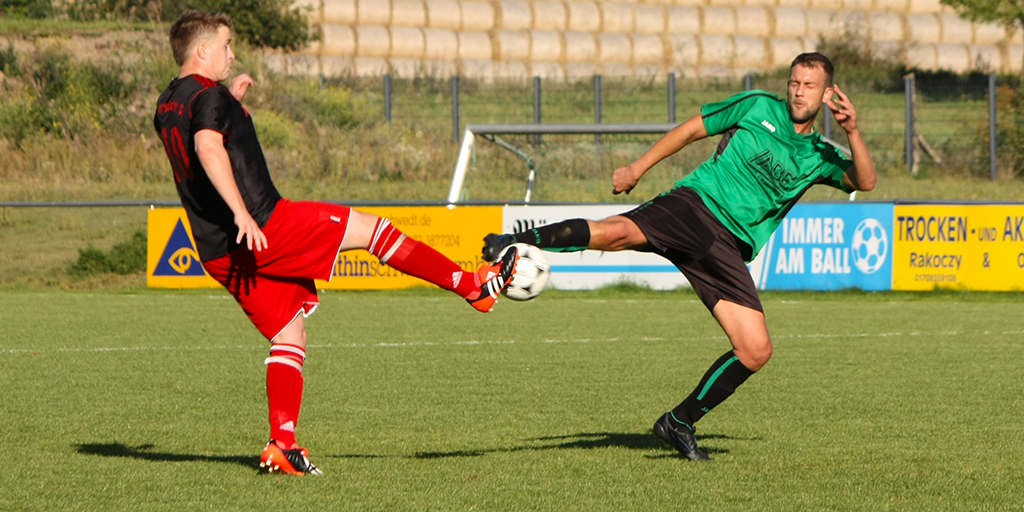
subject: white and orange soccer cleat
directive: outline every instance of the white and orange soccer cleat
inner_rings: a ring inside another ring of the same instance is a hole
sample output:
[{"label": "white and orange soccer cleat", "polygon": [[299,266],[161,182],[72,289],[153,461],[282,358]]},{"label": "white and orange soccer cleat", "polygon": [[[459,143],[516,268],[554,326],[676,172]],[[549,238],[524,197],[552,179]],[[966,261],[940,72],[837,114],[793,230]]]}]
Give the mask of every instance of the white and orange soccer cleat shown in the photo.
[{"label": "white and orange soccer cleat", "polygon": [[275,440],[271,439],[263,450],[260,457],[260,468],[266,468],[269,473],[277,471],[284,473],[302,476],[303,475],[322,475],[322,472],[308,460],[308,449],[299,447],[295,449],[285,450],[281,449],[277,444]]},{"label": "white and orange soccer cleat", "polygon": [[475,295],[466,299],[468,303],[481,312],[489,312],[492,308],[502,290],[511,282],[516,270],[516,264],[519,259],[518,249],[512,248],[505,252],[503,257],[492,265],[481,267],[478,273],[481,283],[481,287]]}]

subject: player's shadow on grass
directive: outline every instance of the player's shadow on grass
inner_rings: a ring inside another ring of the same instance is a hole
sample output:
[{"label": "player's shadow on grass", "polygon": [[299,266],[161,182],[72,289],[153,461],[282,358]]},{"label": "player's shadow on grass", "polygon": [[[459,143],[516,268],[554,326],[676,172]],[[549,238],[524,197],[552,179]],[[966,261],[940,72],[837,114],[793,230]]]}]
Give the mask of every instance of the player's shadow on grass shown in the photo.
[{"label": "player's shadow on grass", "polygon": [[[460,450],[445,452],[420,452],[413,454],[411,458],[423,459],[482,456],[491,453],[509,453],[523,451],[534,451],[558,449],[596,449],[617,447],[644,450],[664,450],[672,453],[658,454],[645,454],[649,458],[661,458],[676,457],[680,455],[649,433],[624,433],[599,432],[595,433],[582,433],[558,436],[548,436],[526,439],[527,442],[563,441],[556,444],[532,444],[505,448],[474,450]],[[719,434],[697,435],[698,440],[705,441],[715,439],[748,441],[761,439],[759,438],[744,438]],[[719,454],[728,453],[730,449],[713,446],[701,445],[708,454]]]},{"label": "player's shadow on grass", "polygon": [[242,456],[225,456],[163,452],[153,451],[155,444],[145,444],[130,446],[120,443],[88,443],[75,445],[76,453],[109,457],[118,457],[139,459],[152,461],[171,462],[218,462],[239,464],[259,471],[259,457],[250,455]]}]

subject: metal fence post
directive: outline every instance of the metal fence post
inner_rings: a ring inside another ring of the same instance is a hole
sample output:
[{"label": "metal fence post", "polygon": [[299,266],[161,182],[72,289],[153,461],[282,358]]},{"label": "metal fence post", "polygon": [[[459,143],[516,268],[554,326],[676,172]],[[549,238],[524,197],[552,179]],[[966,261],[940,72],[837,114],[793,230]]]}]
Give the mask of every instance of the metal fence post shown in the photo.
[{"label": "metal fence post", "polygon": [[[595,124],[600,124],[602,121],[602,103],[601,96],[602,98],[601,75],[596,73],[594,76],[594,90],[595,112]],[[595,143],[599,144],[602,142],[602,138],[600,134],[595,134]]]},{"label": "metal fence post", "polygon": [[833,119],[831,111],[826,105],[823,110],[825,111],[823,121],[824,133],[824,137],[831,140],[832,138],[832,119]]},{"label": "metal fence post", "polygon": [[452,127],[453,142],[458,144],[460,140],[459,125],[460,125],[459,116],[459,75],[452,75],[452,111],[453,129]]},{"label": "metal fence post", "polygon": [[668,123],[676,123],[676,100],[675,95],[676,91],[675,74],[673,71],[668,74]]},{"label": "metal fence post", "polygon": [[390,123],[392,119],[392,79],[391,74],[384,74],[384,104],[386,122]]},{"label": "metal fence post", "polygon": [[997,78],[995,74],[989,74],[988,79],[989,105],[989,122],[990,180],[996,180],[997,174],[997,88]]},{"label": "metal fence post", "polygon": [[[542,114],[541,89],[541,76],[534,76],[533,84],[534,88],[534,124],[541,124]],[[541,144],[541,134],[536,134],[534,138],[534,144]]]},{"label": "metal fence post", "polygon": [[914,135],[913,131],[914,109],[913,101],[914,79],[912,75],[904,76],[905,92],[905,159],[908,166],[908,172],[913,173],[914,159]]},{"label": "metal fence post", "polygon": [[744,77],[744,86],[746,91],[752,90],[753,88],[753,79],[752,74],[747,73]]}]

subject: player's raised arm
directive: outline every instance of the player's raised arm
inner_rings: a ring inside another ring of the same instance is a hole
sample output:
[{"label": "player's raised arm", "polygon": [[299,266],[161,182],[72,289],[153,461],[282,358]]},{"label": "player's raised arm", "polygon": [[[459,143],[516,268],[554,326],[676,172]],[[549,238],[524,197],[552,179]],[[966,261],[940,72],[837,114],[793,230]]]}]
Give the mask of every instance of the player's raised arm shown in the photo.
[{"label": "player's raised arm", "polygon": [[613,193],[618,194],[624,192],[629,193],[636,185],[642,176],[652,167],[665,158],[677,152],[690,143],[708,137],[701,115],[696,115],[669,131],[639,158],[628,166],[617,169],[613,175]]},{"label": "player's raised arm", "polygon": [[848,96],[842,92],[838,85],[834,85],[834,97],[827,101],[827,105],[832,111],[837,122],[847,133],[853,158],[853,164],[846,171],[843,178],[843,184],[847,190],[871,191],[874,187],[876,182],[876,175],[875,166],[857,126],[857,117],[855,109]]},{"label": "player's raised arm", "polygon": [[249,87],[251,87],[256,84],[249,74],[241,74],[233,79],[229,88],[230,93],[240,102],[242,101]]},{"label": "player's raised arm", "polygon": [[258,224],[249,213],[237,185],[232,169],[229,156],[224,146],[223,134],[214,130],[207,129],[198,131],[195,135],[196,150],[200,160],[211,182],[234,214],[234,221],[239,229],[236,243],[240,243],[245,237],[247,249],[259,251],[267,247],[267,241]]}]

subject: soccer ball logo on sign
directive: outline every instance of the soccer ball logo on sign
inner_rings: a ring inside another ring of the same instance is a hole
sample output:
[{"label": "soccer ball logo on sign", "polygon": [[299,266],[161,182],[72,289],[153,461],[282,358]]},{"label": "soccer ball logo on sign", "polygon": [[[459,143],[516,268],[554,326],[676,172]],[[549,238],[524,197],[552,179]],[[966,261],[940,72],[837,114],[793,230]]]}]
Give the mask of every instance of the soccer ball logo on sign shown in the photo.
[{"label": "soccer ball logo on sign", "polygon": [[868,274],[876,272],[884,265],[888,247],[888,241],[886,231],[879,221],[873,218],[866,218],[858,224],[853,234],[852,248],[854,264],[861,272]]}]

